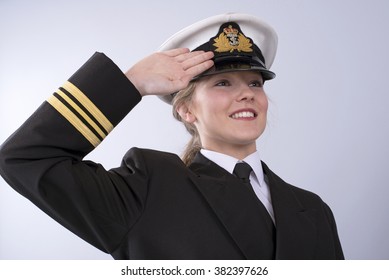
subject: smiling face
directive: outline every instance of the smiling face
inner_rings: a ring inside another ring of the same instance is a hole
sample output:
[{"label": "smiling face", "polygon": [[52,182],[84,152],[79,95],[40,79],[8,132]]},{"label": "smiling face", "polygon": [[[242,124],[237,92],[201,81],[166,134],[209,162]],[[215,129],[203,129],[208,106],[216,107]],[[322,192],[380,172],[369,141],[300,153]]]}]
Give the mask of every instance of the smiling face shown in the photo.
[{"label": "smiling face", "polygon": [[185,110],[181,110],[180,114],[184,120],[195,125],[199,133],[203,148],[227,154],[235,157],[241,159],[250,154],[256,150],[256,140],[263,132],[265,128],[268,104],[267,98],[263,88],[263,80],[261,75],[256,72],[246,71],[217,74],[203,78],[197,82],[195,92],[190,103]]}]

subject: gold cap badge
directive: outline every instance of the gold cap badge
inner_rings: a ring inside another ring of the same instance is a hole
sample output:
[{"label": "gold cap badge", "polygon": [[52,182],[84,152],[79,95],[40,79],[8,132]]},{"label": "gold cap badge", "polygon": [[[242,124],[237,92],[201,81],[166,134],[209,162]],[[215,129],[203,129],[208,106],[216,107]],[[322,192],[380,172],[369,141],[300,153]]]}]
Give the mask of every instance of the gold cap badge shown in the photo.
[{"label": "gold cap badge", "polygon": [[239,30],[231,25],[227,27],[223,28],[222,32],[215,38],[213,46],[216,46],[215,52],[233,52],[235,49],[239,52],[243,51],[244,52],[252,52],[252,44],[249,39],[242,34]]}]

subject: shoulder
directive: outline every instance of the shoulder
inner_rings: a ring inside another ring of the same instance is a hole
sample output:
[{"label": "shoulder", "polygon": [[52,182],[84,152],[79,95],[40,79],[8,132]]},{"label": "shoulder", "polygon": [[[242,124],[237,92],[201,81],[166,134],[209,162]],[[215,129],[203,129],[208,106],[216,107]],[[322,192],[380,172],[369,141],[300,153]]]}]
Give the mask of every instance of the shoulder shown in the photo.
[{"label": "shoulder", "polygon": [[291,184],[285,181],[268,167],[263,161],[262,163],[265,175],[267,176],[269,181],[274,184],[278,187],[289,191],[303,204],[321,204],[326,205],[323,201],[320,196],[313,192]]},{"label": "shoulder", "polygon": [[[334,217],[332,211],[325,201],[317,194],[313,192],[293,185],[285,181],[279,176],[272,171],[266,164],[262,163],[263,165],[264,172],[268,178],[270,184],[270,188],[274,188],[277,190],[273,190],[273,194],[275,192],[284,196],[288,196],[288,199],[295,201],[304,209],[312,209],[325,216],[327,220],[334,224]],[[280,197],[280,195],[277,196]]]},{"label": "shoulder", "polygon": [[123,163],[127,165],[144,165],[149,167],[153,167],[157,166],[161,168],[165,166],[169,166],[173,165],[182,167],[186,168],[184,164],[179,156],[173,153],[163,151],[133,147],[124,155],[123,159]]},{"label": "shoulder", "polygon": [[136,147],[132,147],[134,148],[129,149],[124,156],[124,158],[135,157],[143,157],[145,161],[146,160],[151,160],[149,159],[156,160],[163,160],[163,159],[167,160],[180,161],[182,162],[178,155],[175,154],[170,152],[142,148]]}]

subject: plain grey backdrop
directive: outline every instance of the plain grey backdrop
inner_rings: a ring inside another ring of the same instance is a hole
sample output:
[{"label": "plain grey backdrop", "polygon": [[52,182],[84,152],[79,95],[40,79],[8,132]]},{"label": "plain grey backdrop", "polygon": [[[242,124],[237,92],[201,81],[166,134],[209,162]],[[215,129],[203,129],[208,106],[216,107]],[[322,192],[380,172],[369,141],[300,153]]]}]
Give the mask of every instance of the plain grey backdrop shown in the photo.
[{"label": "plain grey backdrop", "polygon": [[[276,79],[266,83],[265,89],[271,101],[267,130],[257,143],[263,159],[276,173],[288,182],[316,193],[329,204],[335,215],[345,255],[349,259],[389,259],[388,184],[389,129],[388,120],[389,95],[388,54],[389,1],[365,0],[264,0],[128,1],[113,0],[105,1],[41,1],[0,0],[0,142],[4,141],[24,120],[96,51],[104,52],[124,71],[141,58],[155,51],[169,36],[190,24],[210,16],[227,12],[242,12],[259,16],[275,28],[279,37],[279,49],[272,69],[277,75]],[[0,259],[107,259],[111,258],[80,239],[59,225],[8,186],[4,180],[0,178]],[[101,163],[107,168],[118,166],[123,155],[132,146],[144,147],[180,153],[189,138],[183,127],[171,115],[171,108],[155,97],[146,97],[88,158]]]}]

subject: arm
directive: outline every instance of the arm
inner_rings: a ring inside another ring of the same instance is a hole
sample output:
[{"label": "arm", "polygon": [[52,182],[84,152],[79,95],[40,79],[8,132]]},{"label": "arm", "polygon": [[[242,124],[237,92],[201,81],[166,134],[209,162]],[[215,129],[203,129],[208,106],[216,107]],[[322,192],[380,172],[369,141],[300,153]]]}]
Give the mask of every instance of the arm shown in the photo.
[{"label": "arm", "polygon": [[[105,170],[101,165],[88,161],[83,161],[84,157],[95,148],[141,99],[141,95],[150,94],[150,90],[163,94],[178,89],[186,84],[196,72],[190,73],[194,68],[184,64],[191,64],[196,56],[185,51],[175,55],[162,53],[152,55],[136,64],[124,75],[114,63],[104,55],[97,53],[51,96],[36,111],[0,148],[0,173],[13,188],[29,199],[49,215],[86,241],[106,252],[113,252],[141,214],[147,192],[147,170],[140,159],[136,160],[139,165],[132,167],[142,170],[125,182],[117,173]],[[194,67],[200,72],[199,63],[194,63]],[[145,89],[144,85],[154,85]],[[158,60],[165,61],[161,65]],[[178,71],[181,65],[182,72]]]},{"label": "arm", "polygon": [[[104,170],[99,164],[81,161],[89,152],[93,150],[141,99],[136,89],[115,65],[105,55],[97,53],[87,62],[45,102],[34,113],[0,148],[0,172],[6,181],[17,191],[29,199],[46,213],[79,236],[100,249],[107,252],[112,250],[130,225],[125,219],[119,220],[120,213],[133,220],[140,212],[135,210],[124,213],[125,209],[112,207],[112,193],[117,192],[121,196],[128,196],[126,189],[114,175]],[[110,227],[100,227],[104,223],[111,223]],[[103,240],[106,234],[112,235],[109,239]],[[135,196],[143,196],[140,192]]]}]

